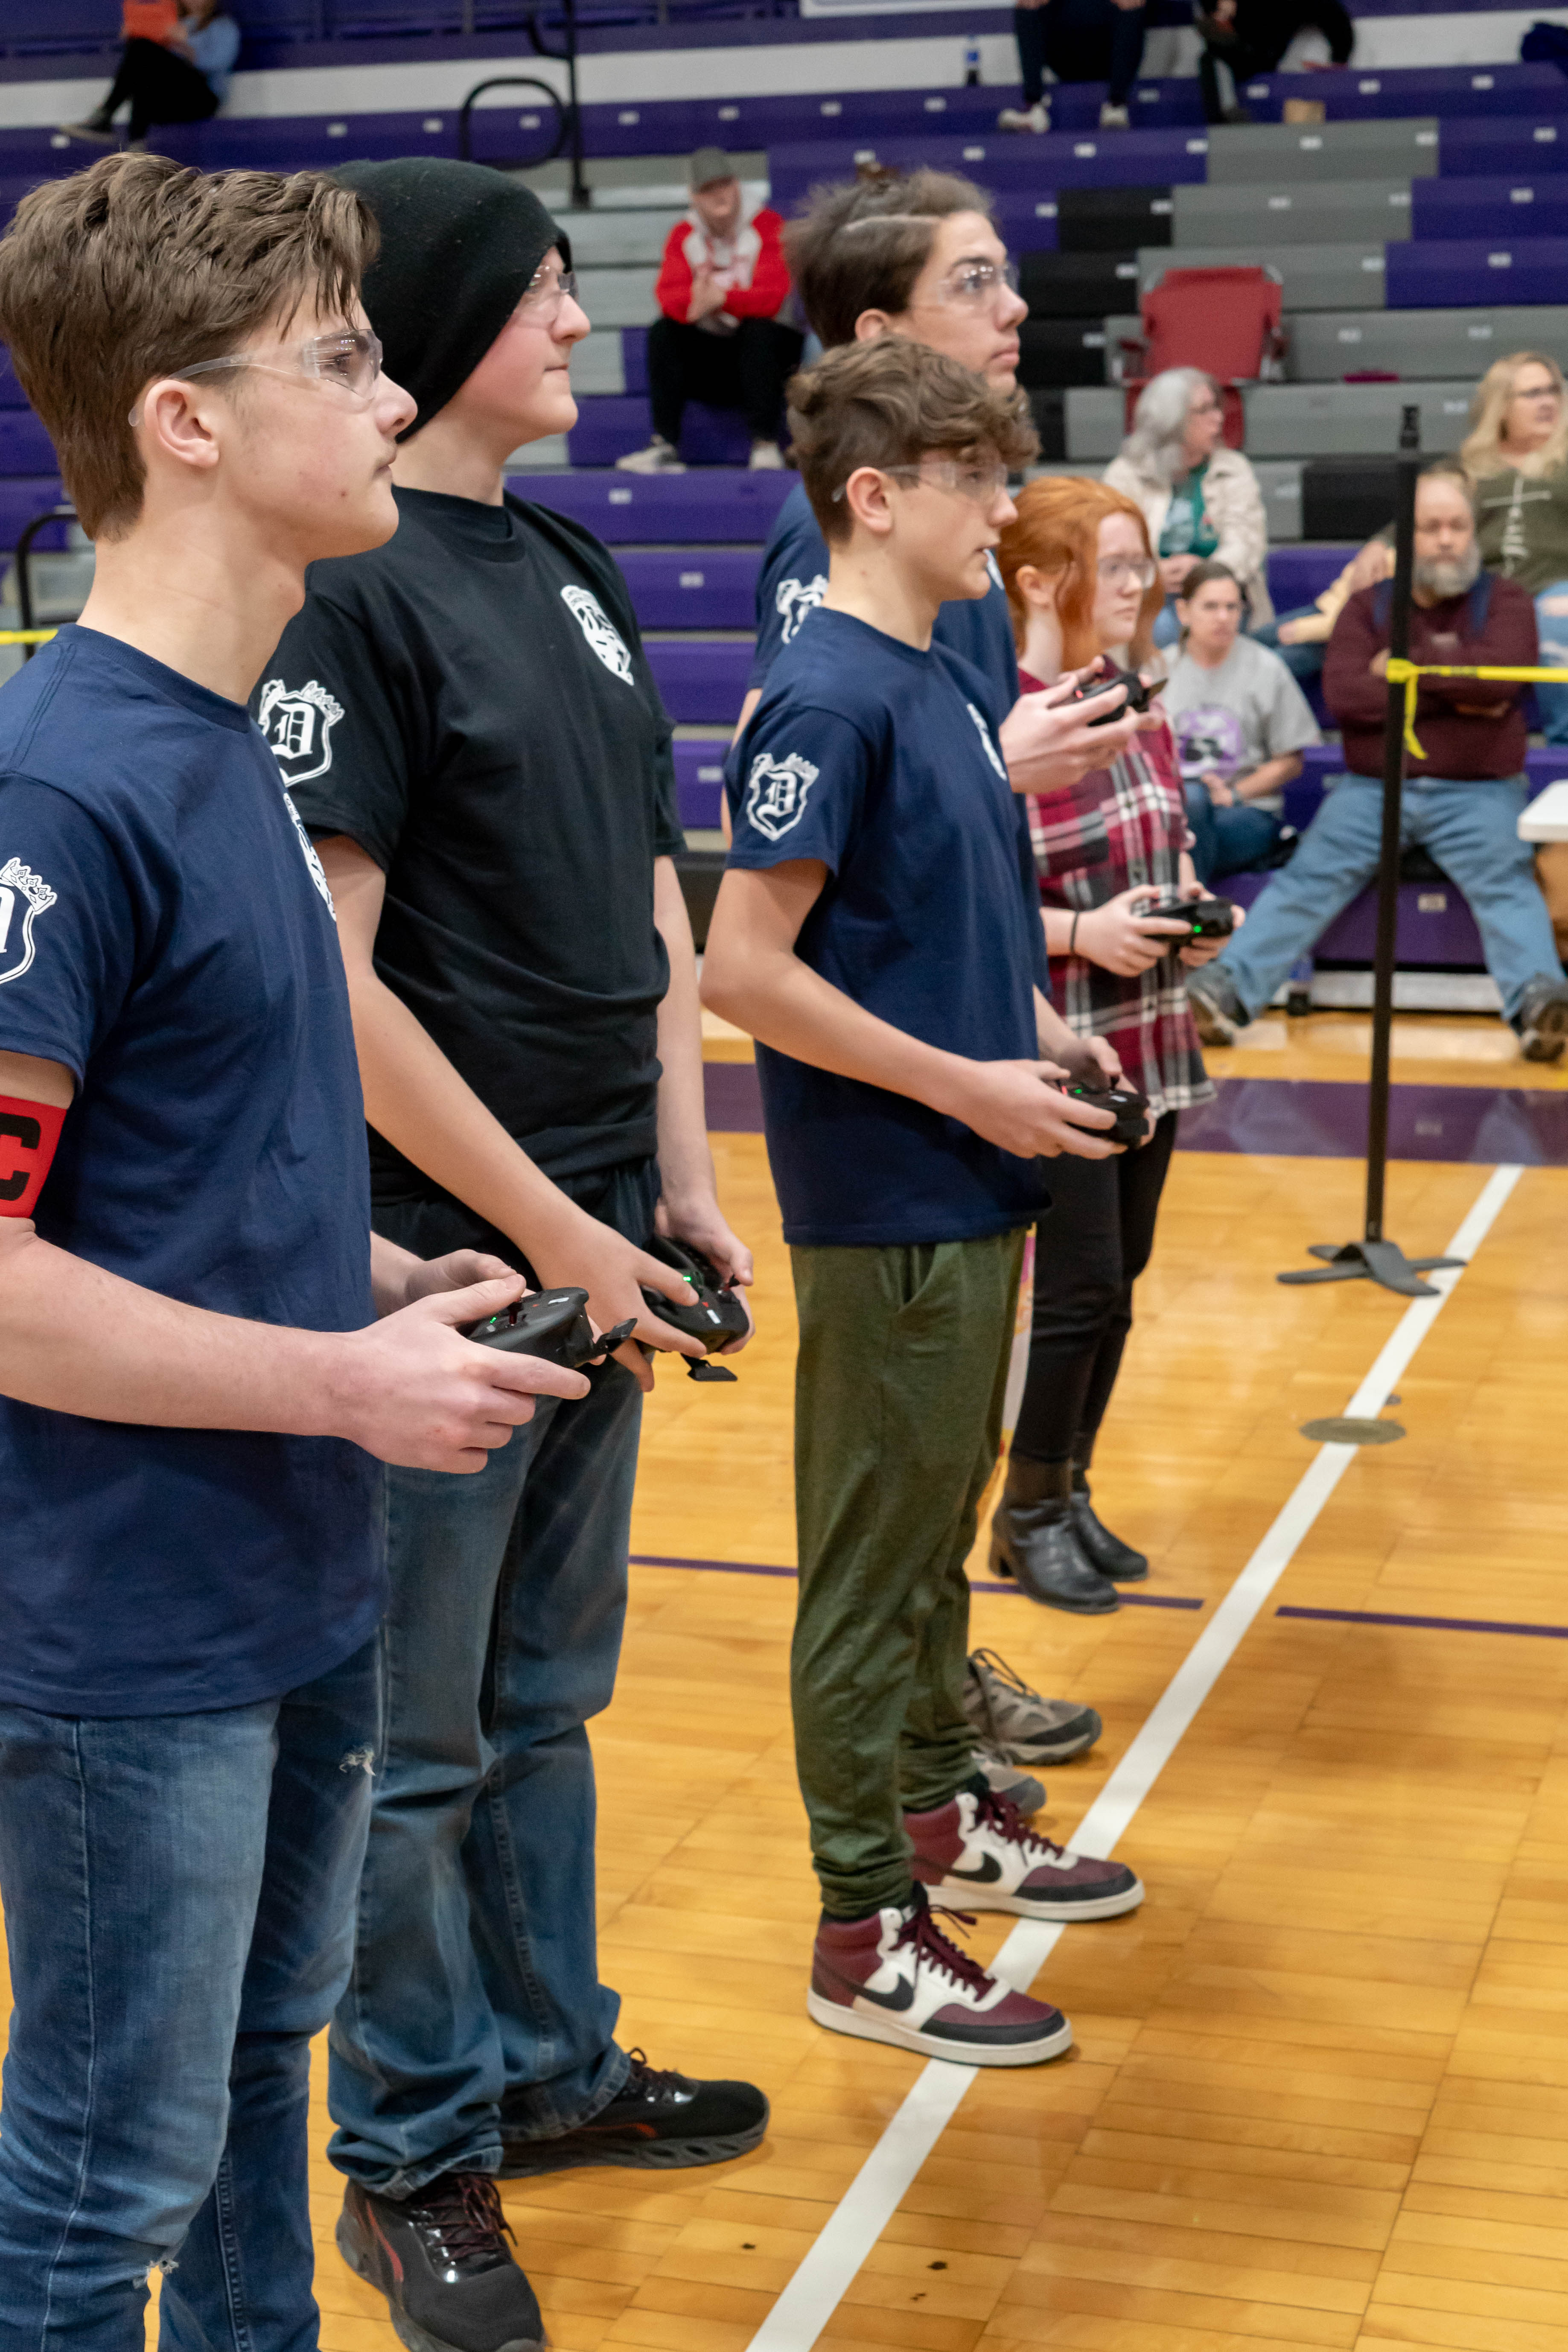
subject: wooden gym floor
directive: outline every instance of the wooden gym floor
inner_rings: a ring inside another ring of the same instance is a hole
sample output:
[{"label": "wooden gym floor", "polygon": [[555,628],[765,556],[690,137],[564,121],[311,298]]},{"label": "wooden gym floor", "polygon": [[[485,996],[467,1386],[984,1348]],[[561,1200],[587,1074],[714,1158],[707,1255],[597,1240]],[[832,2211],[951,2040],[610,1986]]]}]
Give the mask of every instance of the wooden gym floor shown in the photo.
[{"label": "wooden gym floor", "polygon": [[[1040,1980],[1075,2020],[1079,2047],[1056,2065],[980,2076],[825,2326],[770,2342],[769,2352],[1015,2352],[1046,2345],[1103,2352],[1568,2352],[1568,1666],[1563,1401],[1568,1392],[1568,1169],[1528,1167],[1399,1385],[1400,1443],[1361,1450],[1142,1805],[1120,1848],[1149,1886],[1140,1913],[1064,1934]],[[802,2008],[816,1903],[793,1773],[785,1678],[791,1582],[702,1563],[791,1564],[789,1278],[761,1138],[715,1139],[727,1210],[758,1251],[758,1335],[733,1389],[696,1388],[667,1366],[648,1412],[634,1544],[638,1564],[618,1696],[598,1726],[602,1969],[625,1998],[621,2039],[663,2063],[759,2081],[774,2109],[764,2147],[731,2166],[664,2177],[602,2169],[507,2187],[504,2203],[559,2351],[745,2352],[921,2071],[918,2059],[818,2032]],[[1050,1832],[1070,1834],[1315,1454],[1300,1424],[1342,1411],[1401,1318],[1400,1303],[1361,1284],[1302,1291],[1272,1281],[1312,1241],[1359,1230],[1358,1162],[1179,1153],[1097,1476],[1106,1517],[1153,1557],[1152,1601],[1090,1623],[980,1592],[973,1631],[1043,1689],[1091,1700],[1107,1727],[1096,1751],[1047,1777]],[[342,2268],[330,2238],[340,2198],[318,2106],[313,2183],[325,2352],[394,2352],[383,2304]],[[1394,1168],[1389,1227],[1411,1252],[1441,1250],[1479,1196],[1488,1166],[1424,1161]],[[1364,1057],[1363,1024],[1324,1020],[1213,1058],[1215,1069],[1353,1076]],[[1447,1023],[1402,1038],[1451,1083],[1513,1083],[1493,1024]],[[1489,1633],[1374,1622],[1364,1612],[1488,1622]],[[973,1937],[988,1954],[1010,1923],[990,1919]],[[1280,1607],[1348,1612],[1341,1620],[1278,1616]]]}]

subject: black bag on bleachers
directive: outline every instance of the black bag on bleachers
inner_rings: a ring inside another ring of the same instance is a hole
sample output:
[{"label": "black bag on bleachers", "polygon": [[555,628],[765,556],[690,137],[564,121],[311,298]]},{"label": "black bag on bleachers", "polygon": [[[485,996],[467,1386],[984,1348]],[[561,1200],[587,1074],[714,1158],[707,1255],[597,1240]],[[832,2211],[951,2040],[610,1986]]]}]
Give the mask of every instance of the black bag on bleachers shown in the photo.
[{"label": "black bag on bleachers", "polygon": [[1136,305],[1138,268],[1135,253],[1125,251],[1119,253],[1025,253],[1020,259],[1020,289],[1028,305],[1030,316],[1037,319],[1089,319],[1101,321],[1108,314],[1124,313]]},{"label": "black bag on bleachers", "polygon": [[1303,540],[1364,540],[1391,524],[1395,511],[1397,460],[1391,457],[1331,457],[1309,459],[1301,469],[1301,536]]},{"label": "black bag on bleachers", "polygon": [[1060,252],[1124,254],[1139,247],[1168,247],[1172,244],[1173,206],[1170,186],[1064,189],[1058,195],[1058,246]]},{"label": "black bag on bleachers", "polygon": [[1079,319],[1026,320],[1020,328],[1021,354],[1017,378],[1026,389],[1104,384],[1106,338],[1102,321]]}]

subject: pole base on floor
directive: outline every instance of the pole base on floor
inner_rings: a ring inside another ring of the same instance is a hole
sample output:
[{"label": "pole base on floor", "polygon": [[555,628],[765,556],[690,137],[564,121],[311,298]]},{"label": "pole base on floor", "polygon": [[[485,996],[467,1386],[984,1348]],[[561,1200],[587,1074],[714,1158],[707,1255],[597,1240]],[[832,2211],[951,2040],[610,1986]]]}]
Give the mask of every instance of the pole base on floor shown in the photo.
[{"label": "pole base on floor", "polygon": [[1310,1244],[1310,1254],[1327,1261],[1321,1267],[1287,1271],[1277,1276],[1278,1282],[1289,1285],[1308,1285],[1367,1278],[1399,1295],[1415,1298],[1435,1297],[1442,1295],[1421,1276],[1429,1271],[1461,1266],[1467,1261],[1451,1257],[1407,1258],[1397,1244],[1388,1240],[1352,1242],[1342,1245]]}]

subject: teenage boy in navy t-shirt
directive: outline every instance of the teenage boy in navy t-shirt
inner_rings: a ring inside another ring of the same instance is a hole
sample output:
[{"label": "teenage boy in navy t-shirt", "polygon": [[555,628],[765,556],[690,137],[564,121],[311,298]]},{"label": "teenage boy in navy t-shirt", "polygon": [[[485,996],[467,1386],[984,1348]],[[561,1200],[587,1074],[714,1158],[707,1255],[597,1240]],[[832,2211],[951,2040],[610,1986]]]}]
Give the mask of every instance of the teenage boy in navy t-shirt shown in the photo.
[{"label": "teenage boy in navy t-shirt", "polygon": [[943,600],[985,593],[988,553],[1013,513],[1005,478],[1035,447],[1024,404],[923,346],[889,337],[837,351],[792,387],[795,457],[831,553],[828,590],[810,625],[780,656],[728,768],[735,839],[707,944],[703,1000],[756,1037],[770,1155],[792,1253],[801,1331],[796,1389],[796,1491],[801,1585],[791,1674],[797,1758],[824,1901],[807,2007],[830,2029],[974,2064],[1028,2064],[1068,2048],[1072,2031],[1057,2010],[1006,1988],[935,1928],[926,1895],[1052,1921],[1105,1918],[1142,1901],[1140,1882],[1121,1864],[1070,1855],[1033,1832],[975,1769],[963,1698],[969,1615],[965,1564],[995,1458],[1025,1232],[1046,1204],[1041,1156],[1108,1157],[1108,1114],[1068,1100],[1055,1085],[1068,1068],[1110,1071],[1109,1048],[1079,1045],[1049,1005],[1032,856],[994,736],[1001,714],[982,673],[931,638]]},{"label": "teenage boy in navy t-shirt", "polygon": [[472,1473],[533,1411],[528,1390],[582,1396],[582,1376],[475,1347],[455,1328],[519,1296],[521,1278],[470,1251],[428,1264],[371,1235],[363,1112],[346,991],[327,886],[245,701],[315,558],[375,546],[395,528],[390,463],[413,403],[381,373],[356,292],[374,229],[358,197],[313,174],[198,173],[145,155],[114,157],[26,197],[0,247],[0,327],[99,558],[88,606],[0,696],[0,1872],[14,1998],[0,2137],[0,2347],[141,2345],[150,2267],[161,2268],[163,2342],[294,2352],[317,2339],[306,2175],[309,2047],[343,1986],[380,1732],[383,1461]]}]

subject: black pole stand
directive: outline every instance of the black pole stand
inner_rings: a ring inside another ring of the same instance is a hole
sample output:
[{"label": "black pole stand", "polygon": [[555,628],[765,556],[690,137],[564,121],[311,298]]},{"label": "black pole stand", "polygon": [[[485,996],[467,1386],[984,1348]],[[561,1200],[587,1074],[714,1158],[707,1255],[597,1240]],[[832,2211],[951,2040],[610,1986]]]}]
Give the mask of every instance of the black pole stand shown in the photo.
[{"label": "black pole stand", "polygon": [[[1359,1241],[1310,1245],[1310,1254],[1327,1262],[1317,1268],[1286,1271],[1276,1278],[1285,1285],[1307,1285],[1367,1278],[1405,1297],[1430,1297],[1441,1295],[1421,1276],[1430,1271],[1464,1264],[1450,1256],[1411,1259],[1384,1233],[1391,1076],[1391,1037],[1398,904],[1405,698],[1404,686],[1390,683],[1387,691],[1368,1124],[1366,1196],[1363,1237]],[[1413,576],[1415,487],[1420,469],[1418,406],[1403,407],[1396,509],[1396,558],[1390,621],[1390,657],[1407,658]]]}]

